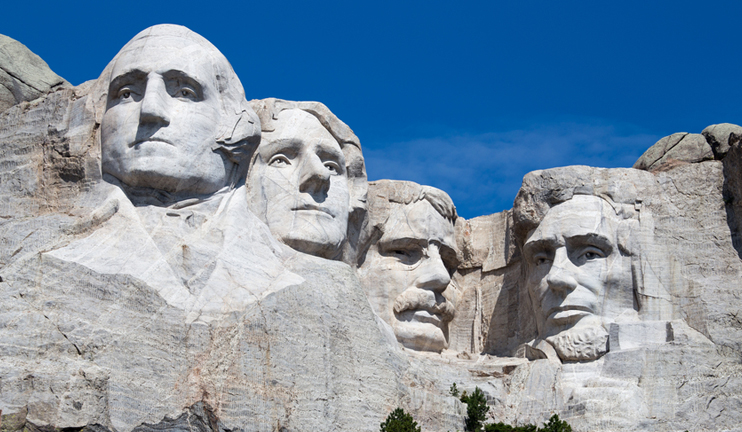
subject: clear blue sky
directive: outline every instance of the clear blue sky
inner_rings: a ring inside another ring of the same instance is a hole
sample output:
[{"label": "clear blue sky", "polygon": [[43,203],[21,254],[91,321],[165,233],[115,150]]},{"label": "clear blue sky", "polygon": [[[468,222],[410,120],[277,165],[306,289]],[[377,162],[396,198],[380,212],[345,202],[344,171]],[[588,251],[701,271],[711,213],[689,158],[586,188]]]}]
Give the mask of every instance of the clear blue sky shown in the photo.
[{"label": "clear blue sky", "polygon": [[207,38],[226,55],[243,82],[248,98],[280,97],[285,99],[322,101],[352,128],[362,141],[370,179],[389,178],[411,180],[445,189],[452,196],[461,215],[468,218],[510,208],[524,174],[531,170],[575,164],[627,168],[657,139],[675,132],[699,132],[710,123],[742,123],[742,58],[740,54],[742,1],[630,1],[612,2],[534,1],[468,2],[412,1],[376,2],[264,1],[73,2],[6,2],[1,9],[0,32],[21,41],[46,61],[54,71],[74,84],[96,78],[111,58],[134,34],[155,23],[183,24]]}]

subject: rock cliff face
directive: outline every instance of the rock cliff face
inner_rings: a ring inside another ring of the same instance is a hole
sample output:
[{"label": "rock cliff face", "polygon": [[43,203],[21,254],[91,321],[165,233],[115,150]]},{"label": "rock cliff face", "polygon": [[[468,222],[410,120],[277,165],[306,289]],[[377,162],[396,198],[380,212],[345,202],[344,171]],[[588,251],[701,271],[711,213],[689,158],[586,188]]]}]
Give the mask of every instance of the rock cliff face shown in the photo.
[{"label": "rock cliff face", "polygon": [[[97,80],[74,87],[52,83],[40,95],[16,100],[0,116],[0,423],[4,431],[67,429],[101,431],[197,430],[202,431],[376,431],[389,412],[401,405],[428,431],[463,430],[467,407],[449,393],[451,383],[470,392],[477,386],[485,392],[493,422],[541,423],[556,412],[576,430],[615,431],[742,430],[742,318],[740,311],[742,268],[742,127],[726,124],[712,125],[700,134],[673,134],[651,147],[632,169],[604,169],[576,166],[527,173],[512,210],[466,220],[458,216],[444,191],[407,182],[374,182],[367,186],[359,139],[322,104],[268,100],[247,102],[238,83],[220,102],[237,104],[240,121],[251,122],[242,141],[218,131],[213,151],[228,168],[223,186],[210,193],[184,194],[185,180],[169,190],[167,167],[155,166],[158,177],[137,177],[155,186],[130,185],[131,177],[101,163],[113,155],[110,135],[101,133],[119,109],[137,106],[138,127],[152,132],[128,148],[150,150],[149,156],[127,162],[151,162],[170,123],[162,122],[169,104],[209,102],[208,84],[180,76],[174,80],[121,83],[115,76],[121,58],[149,68],[136,37]],[[218,50],[185,28],[158,25],[143,33],[167,47],[197,46],[218,63]],[[159,107],[148,103],[150,92],[178,84],[177,90],[157,96],[175,98]],[[29,55],[11,55],[0,60],[1,69],[22,68]],[[297,186],[290,198],[275,194],[264,178],[285,181],[283,192]],[[345,220],[346,234],[324,228]]]}]

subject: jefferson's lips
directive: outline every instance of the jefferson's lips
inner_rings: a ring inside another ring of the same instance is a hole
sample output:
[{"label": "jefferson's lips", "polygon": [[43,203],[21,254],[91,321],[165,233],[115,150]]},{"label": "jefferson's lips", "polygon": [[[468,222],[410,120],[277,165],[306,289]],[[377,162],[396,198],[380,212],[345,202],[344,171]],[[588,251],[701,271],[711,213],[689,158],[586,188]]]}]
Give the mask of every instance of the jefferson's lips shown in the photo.
[{"label": "jefferson's lips", "polygon": [[130,147],[134,147],[143,143],[150,142],[160,142],[165,143],[169,145],[173,145],[172,143],[167,140],[161,138],[153,137],[148,137],[150,138],[141,139],[137,140],[128,146]]},{"label": "jefferson's lips", "polygon": [[594,312],[589,308],[584,306],[574,305],[565,305],[567,306],[563,306],[555,307],[549,310],[550,315],[557,312],[566,311],[583,311],[591,313]]},{"label": "jefferson's lips", "polygon": [[328,209],[312,204],[301,204],[290,209],[293,211],[319,211],[327,214],[333,217],[334,217],[330,212]]}]

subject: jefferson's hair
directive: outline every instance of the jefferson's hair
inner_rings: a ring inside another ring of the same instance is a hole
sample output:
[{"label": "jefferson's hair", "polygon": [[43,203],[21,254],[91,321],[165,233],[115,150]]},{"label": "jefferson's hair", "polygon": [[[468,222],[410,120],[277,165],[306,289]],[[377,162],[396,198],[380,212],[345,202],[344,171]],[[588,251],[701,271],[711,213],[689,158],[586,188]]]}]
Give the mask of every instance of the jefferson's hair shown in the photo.
[{"label": "jefferson's hair", "polygon": [[252,100],[250,103],[259,117],[263,132],[275,132],[275,123],[278,118],[279,113],[285,110],[298,109],[306,112],[317,118],[322,125],[337,141],[344,155],[350,188],[350,205],[353,212],[359,211],[366,212],[367,179],[360,141],[350,128],[336,116],[323,104],[319,102],[304,102],[290,101],[273,98],[258,100]]}]

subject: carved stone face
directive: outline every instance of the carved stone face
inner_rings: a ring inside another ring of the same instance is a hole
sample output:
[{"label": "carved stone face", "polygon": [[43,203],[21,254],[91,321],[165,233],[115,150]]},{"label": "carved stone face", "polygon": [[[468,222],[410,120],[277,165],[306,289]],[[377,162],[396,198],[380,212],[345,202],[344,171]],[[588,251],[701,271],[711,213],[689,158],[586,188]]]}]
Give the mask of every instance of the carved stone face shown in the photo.
[{"label": "carved stone face", "polygon": [[573,328],[603,326],[612,321],[625,310],[635,308],[630,257],[622,254],[619,250],[617,238],[620,220],[607,202],[595,196],[576,195],[572,199],[550,209],[538,227],[528,237],[523,247],[527,270],[527,287],[531,297],[540,337],[545,338]]},{"label": "carved stone face", "polygon": [[302,110],[290,109],[279,112],[275,131],[264,133],[255,158],[248,174],[248,189],[250,210],[266,223],[275,237],[298,251],[330,259],[336,259],[346,238],[349,214],[349,188],[344,155],[338,142],[322,125],[316,117]]},{"label": "carved stone face", "polygon": [[398,341],[411,350],[440,351],[448,347],[448,324],[454,315],[454,306],[450,300],[452,290],[443,295],[450,283],[450,276],[456,265],[454,230],[453,224],[438,213],[429,202],[422,200],[409,205],[391,204],[391,213],[384,226],[384,234],[378,242],[370,247],[359,270],[359,276],[372,306],[380,317],[392,327]]},{"label": "carved stone face", "polygon": [[199,194],[213,193],[224,186],[231,164],[219,153],[212,150],[215,144],[216,130],[220,122],[220,101],[216,86],[211,53],[193,42],[177,37],[141,38],[119,54],[112,71],[107,107],[101,123],[102,161],[103,172],[113,176],[130,186],[154,188],[174,193]]}]

